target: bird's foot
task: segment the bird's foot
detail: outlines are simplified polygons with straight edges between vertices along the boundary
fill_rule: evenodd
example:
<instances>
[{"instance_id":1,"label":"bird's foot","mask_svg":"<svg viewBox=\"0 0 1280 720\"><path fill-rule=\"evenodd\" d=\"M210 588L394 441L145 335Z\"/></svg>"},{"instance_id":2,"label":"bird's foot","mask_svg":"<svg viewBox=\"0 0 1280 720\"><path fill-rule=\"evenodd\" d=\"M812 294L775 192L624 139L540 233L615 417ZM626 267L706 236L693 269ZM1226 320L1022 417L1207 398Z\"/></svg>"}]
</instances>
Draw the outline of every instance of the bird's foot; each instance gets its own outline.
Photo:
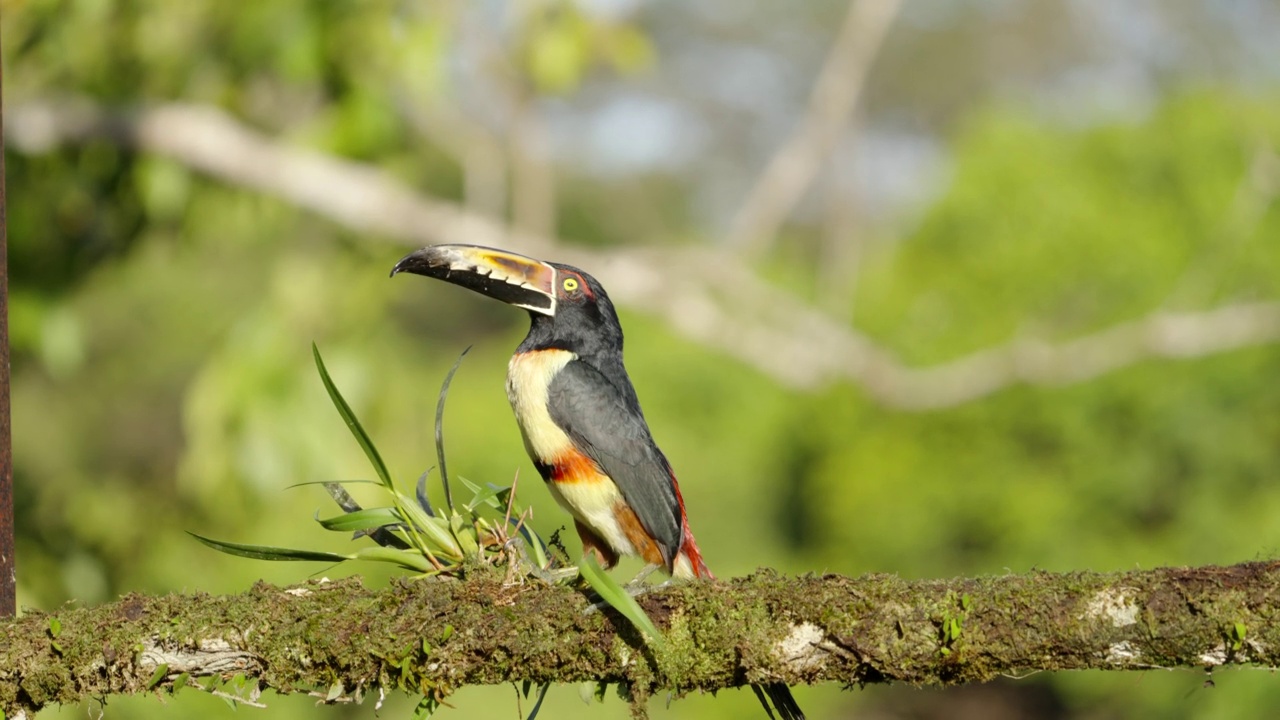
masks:
<instances>
[{"instance_id":1,"label":"bird's foot","mask_svg":"<svg viewBox=\"0 0 1280 720\"><path fill-rule=\"evenodd\" d=\"M580 574L579 569L575 566L551 569L534 568L533 571L534 576L550 584L558 584L576 577Z\"/></svg>"},{"instance_id":2,"label":"bird's foot","mask_svg":"<svg viewBox=\"0 0 1280 720\"><path fill-rule=\"evenodd\" d=\"M645 566L636 576L622 587L627 594L634 598L649 592L667 587L673 582L669 579L653 586L644 582L655 570L661 569L662 565L651 564ZM608 601L601 599L589 606L585 613L589 614L610 607Z\"/></svg>"},{"instance_id":3,"label":"bird's foot","mask_svg":"<svg viewBox=\"0 0 1280 720\"><path fill-rule=\"evenodd\" d=\"M633 597L647 591L649 587L645 582L648 578L654 572L662 568L662 565L656 564L648 564L638 572L624 587ZM670 582L669 580L656 587L664 587Z\"/></svg>"}]
</instances>

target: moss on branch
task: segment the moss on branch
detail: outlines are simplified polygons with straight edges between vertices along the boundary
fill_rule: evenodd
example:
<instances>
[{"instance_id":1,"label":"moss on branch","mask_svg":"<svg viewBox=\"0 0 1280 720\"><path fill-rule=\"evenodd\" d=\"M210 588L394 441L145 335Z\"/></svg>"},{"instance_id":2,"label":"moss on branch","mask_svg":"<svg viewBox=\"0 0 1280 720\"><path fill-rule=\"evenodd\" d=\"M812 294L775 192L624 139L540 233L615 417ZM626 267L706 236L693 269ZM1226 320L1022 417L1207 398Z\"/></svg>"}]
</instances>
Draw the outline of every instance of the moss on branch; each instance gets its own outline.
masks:
<instances>
[{"instance_id":1,"label":"moss on branch","mask_svg":"<svg viewBox=\"0 0 1280 720\"><path fill-rule=\"evenodd\" d=\"M639 601L669 639L661 650L648 649L625 620L610 611L586 612L588 601L576 590L535 581L511 585L494 573L477 571L466 581L406 580L372 591L353 579L280 588L262 583L239 595L129 595L112 604L46 614L34 612L0 624L0 708L8 715L99 696L241 681L281 692L318 692L331 700L352 699L377 688L443 696L464 685L530 681L618 683L640 698L658 690L721 689L753 682L957 684L1037 670L1100 668L1202 667L1229 664L1280 665L1280 562L1258 562L1225 567L1166 569L1120 573L1045 573L940 581L908 581L887 575L783 577L770 572L722 582L693 582L653 592ZM244 695L244 687L223 686L223 691Z\"/></svg>"}]
</instances>

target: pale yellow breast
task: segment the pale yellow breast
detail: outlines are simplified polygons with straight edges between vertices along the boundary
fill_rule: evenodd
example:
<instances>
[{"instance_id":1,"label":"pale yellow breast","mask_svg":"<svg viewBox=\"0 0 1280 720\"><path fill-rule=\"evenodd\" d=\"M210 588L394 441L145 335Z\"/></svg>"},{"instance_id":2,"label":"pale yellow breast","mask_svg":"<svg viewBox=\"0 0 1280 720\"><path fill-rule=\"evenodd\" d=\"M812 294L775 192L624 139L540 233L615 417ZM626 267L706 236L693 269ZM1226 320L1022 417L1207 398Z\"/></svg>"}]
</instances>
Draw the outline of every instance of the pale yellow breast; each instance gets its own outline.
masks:
<instances>
[{"instance_id":1,"label":"pale yellow breast","mask_svg":"<svg viewBox=\"0 0 1280 720\"><path fill-rule=\"evenodd\" d=\"M507 392L528 452L533 459L551 465L573 452L572 440L552 420L547 409L548 387L553 377L569 362L577 358L574 353L563 350L545 350L514 355L510 362L507 381ZM614 516L614 506L623 500L614 481L602 474L594 473L571 482L549 483L551 493L558 503L610 545L619 555L635 554L632 545Z\"/></svg>"},{"instance_id":2,"label":"pale yellow breast","mask_svg":"<svg viewBox=\"0 0 1280 720\"><path fill-rule=\"evenodd\" d=\"M577 357L574 353L564 350L545 350L516 354L510 360L507 381L507 394L523 436L526 449L533 459L549 464L572 448L571 442L567 435L553 422L547 410L548 388L553 377L568 363Z\"/></svg>"}]
</instances>

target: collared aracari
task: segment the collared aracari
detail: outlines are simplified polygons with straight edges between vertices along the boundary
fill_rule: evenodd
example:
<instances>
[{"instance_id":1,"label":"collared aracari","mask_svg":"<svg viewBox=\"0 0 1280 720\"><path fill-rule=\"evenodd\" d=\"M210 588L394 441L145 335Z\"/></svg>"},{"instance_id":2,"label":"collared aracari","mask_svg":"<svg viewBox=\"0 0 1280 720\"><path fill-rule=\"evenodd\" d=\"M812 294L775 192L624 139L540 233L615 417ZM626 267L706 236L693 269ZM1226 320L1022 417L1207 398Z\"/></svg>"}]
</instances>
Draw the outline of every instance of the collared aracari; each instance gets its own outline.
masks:
<instances>
[{"instance_id":1,"label":"collared aracari","mask_svg":"<svg viewBox=\"0 0 1280 720\"><path fill-rule=\"evenodd\" d=\"M672 467L654 441L623 363L623 331L611 301L599 282L582 270L563 264L540 261L503 250L469 245L434 245L412 252L397 263L390 274L407 272L444 280L529 311L531 328L508 364L507 393L528 453L558 503L572 515L585 552L594 554L607 570L623 555L637 556L677 578L713 578L690 531L682 497ZM785 684L776 683L763 687L784 719L804 717Z\"/></svg>"}]
</instances>

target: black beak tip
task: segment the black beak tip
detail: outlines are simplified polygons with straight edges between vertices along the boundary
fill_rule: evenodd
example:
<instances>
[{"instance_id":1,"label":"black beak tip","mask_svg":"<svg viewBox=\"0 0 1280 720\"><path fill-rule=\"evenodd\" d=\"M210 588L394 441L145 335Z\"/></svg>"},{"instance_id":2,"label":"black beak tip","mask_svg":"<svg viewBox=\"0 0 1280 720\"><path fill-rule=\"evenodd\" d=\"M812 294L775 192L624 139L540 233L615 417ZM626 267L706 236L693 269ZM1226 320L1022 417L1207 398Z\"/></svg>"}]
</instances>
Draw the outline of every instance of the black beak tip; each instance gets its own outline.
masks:
<instances>
[{"instance_id":1,"label":"black beak tip","mask_svg":"<svg viewBox=\"0 0 1280 720\"><path fill-rule=\"evenodd\" d=\"M431 267L430 259L425 256L425 252L430 248L423 248L410 253L399 260L391 270L389 276L392 277L402 272L410 272L422 274L418 271Z\"/></svg>"}]
</instances>

